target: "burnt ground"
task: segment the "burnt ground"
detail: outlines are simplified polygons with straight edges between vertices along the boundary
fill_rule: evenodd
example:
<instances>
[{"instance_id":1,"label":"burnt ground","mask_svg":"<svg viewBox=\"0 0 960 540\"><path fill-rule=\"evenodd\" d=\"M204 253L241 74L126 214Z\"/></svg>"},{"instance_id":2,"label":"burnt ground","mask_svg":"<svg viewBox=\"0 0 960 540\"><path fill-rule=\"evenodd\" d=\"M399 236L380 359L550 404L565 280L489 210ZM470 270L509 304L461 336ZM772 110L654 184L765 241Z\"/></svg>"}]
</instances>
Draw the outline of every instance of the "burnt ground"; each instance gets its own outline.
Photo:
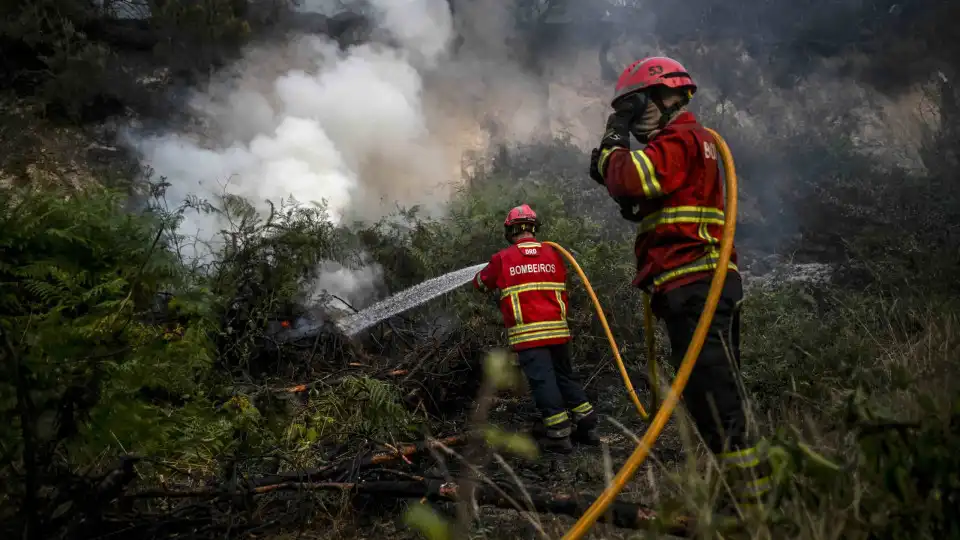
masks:
<instances>
[{"instance_id":1,"label":"burnt ground","mask_svg":"<svg viewBox=\"0 0 960 540\"><path fill-rule=\"evenodd\" d=\"M586 392L601 416L600 434L605 445L595 448L579 446L568 456L542 456L535 460L504 455L513 473L493 462L484 469L491 480L503 485L515 485L518 478L529 492L577 497L590 504L635 448L635 443L623 428L640 437L647 425L638 416L626 392L615 364L612 360L591 372L581 368L581 377L587 381ZM280 534L271 538L423 538L403 523L403 505L377 500L371 502L379 511L371 513L367 504L361 512L351 512L334 521L332 530L329 523ZM655 506L659 497L671 498L677 495L679 488L664 478L664 471L677 471L684 467L681 438L677 423L673 418L658 440L653 456L641 466L635 477L622 492L617 500ZM472 538L528 539L539 536L527 517L513 510L482 507ZM518 394L498 397L489 421L505 431L529 431L538 418L530 396ZM426 457L407 464L395 464L390 467L429 477L443 477L447 472L456 478L458 471L456 460L444 459L443 465L438 465L435 458ZM560 515L538 514L544 530L551 537L558 538L574 524L576 518ZM644 538L643 531L624 529L598 522L588 538ZM465 422L462 417L444 422L444 432L464 431ZM635 375L634 385L645 404L650 399L644 380ZM434 508L454 519L455 509L452 503L438 503ZM631 371L644 369L642 365L636 365ZM408 504L415 504L417 499L407 499ZM621 423L622 428L608 419Z\"/></svg>"}]
</instances>

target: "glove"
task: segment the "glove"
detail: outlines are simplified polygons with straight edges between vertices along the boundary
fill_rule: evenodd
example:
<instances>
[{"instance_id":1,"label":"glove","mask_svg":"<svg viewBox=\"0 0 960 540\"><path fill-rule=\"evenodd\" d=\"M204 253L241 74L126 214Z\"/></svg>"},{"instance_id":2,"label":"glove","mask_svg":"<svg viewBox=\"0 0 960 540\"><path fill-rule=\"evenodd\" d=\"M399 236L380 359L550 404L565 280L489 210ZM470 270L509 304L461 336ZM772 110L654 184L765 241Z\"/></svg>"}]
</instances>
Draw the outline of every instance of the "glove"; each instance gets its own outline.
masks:
<instances>
[{"instance_id":1,"label":"glove","mask_svg":"<svg viewBox=\"0 0 960 540\"><path fill-rule=\"evenodd\" d=\"M620 208L620 216L626 220L637 223L641 222L646 216L644 201L631 197L622 196L615 199Z\"/></svg>"},{"instance_id":2,"label":"glove","mask_svg":"<svg viewBox=\"0 0 960 540\"><path fill-rule=\"evenodd\" d=\"M605 132L599 147L592 150L589 173L591 178L600 185L605 185L603 174L599 166L600 157L604 149L618 147L630 149L629 134L629 127L633 117L632 109L626 107L618 111L613 112L608 118Z\"/></svg>"},{"instance_id":3,"label":"glove","mask_svg":"<svg viewBox=\"0 0 960 540\"><path fill-rule=\"evenodd\" d=\"M595 148L592 152L589 173L591 178L599 184L604 185L605 183L602 172L599 167L600 156L603 150L617 147L630 149L629 135L631 126L638 115L642 115L649 102L649 96L645 93L640 92L620 98L614 105L614 112L609 115L607 120L604 134L601 140L599 148Z\"/></svg>"},{"instance_id":4,"label":"glove","mask_svg":"<svg viewBox=\"0 0 960 540\"><path fill-rule=\"evenodd\" d=\"M599 167L599 163L601 152L601 148L594 148L591 153L591 157L589 173L591 178L600 185L604 185L605 181Z\"/></svg>"},{"instance_id":5,"label":"glove","mask_svg":"<svg viewBox=\"0 0 960 540\"><path fill-rule=\"evenodd\" d=\"M605 128L605 131L600 143L600 150L616 147L621 147L630 149L629 134L629 128L634 117L634 113L631 107L625 107L620 110L616 110L608 116Z\"/></svg>"},{"instance_id":6,"label":"glove","mask_svg":"<svg viewBox=\"0 0 960 540\"><path fill-rule=\"evenodd\" d=\"M650 98L646 93L638 92L619 99L614 106L614 112L608 116L605 132L600 144L601 149L616 147L630 148L629 135L631 126L638 115L642 115L646 108Z\"/></svg>"}]
</instances>

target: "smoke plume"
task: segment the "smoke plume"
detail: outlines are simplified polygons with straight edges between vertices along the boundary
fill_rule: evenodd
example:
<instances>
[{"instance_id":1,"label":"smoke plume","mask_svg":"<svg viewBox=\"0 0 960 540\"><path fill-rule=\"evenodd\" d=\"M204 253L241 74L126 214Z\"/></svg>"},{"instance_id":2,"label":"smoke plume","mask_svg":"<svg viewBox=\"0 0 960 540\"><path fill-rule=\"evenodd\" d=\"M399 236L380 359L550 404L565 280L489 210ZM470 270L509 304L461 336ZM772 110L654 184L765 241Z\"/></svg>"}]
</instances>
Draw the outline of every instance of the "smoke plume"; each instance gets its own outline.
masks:
<instances>
[{"instance_id":1,"label":"smoke plume","mask_svg":"<svg viewBox=\"0 0 960 540\"><path fill-rule=\"evenodd\" d=\"M302 0L298 10L334 16L346 9L364 14L374 28L363 43L344 48L324 35L299 34L280 42L252 46L243 58L193 94L188 103L197 124L174 132L134 140L145 162L172 184L167 194L172 203L192 194L208 198L227 191L261 205L292 196L302 202L325 200L334 222L381 219L399 206L419 205L428 212L439 212L463 176L462 156L469 151L485 152L491 144L545 142L564 132L586 153L599 136L607 113L613 75L640 56L670 54L681 60L701 86L692 106L703 121L719 130L732 145L742 177L744 220L758 223L771 243L799 226L784 198L795 197L801 183L835 173L824 138L847 139L878 165L919 167L916 141L924 128L910 112L923 105L920 93L888 97L863 81L867 73L887 73L879 59L865 58L868 39L851 38L837 27L892 29L923 18L924 10L910 4L905 8L886 0L879 11L858 1L751 2L739 7L717 0L671 3L486 0L381 0L339 2ZM359 273L328 263L317 287L363 304L378 281L379 268L369 267ZM181 231L208 239L222 226L212 217L191 215ZM911 63L921 81L937 62ZM619 218L613 208L594 206L589 210ZM585 173L574 180L594 189Z\"/></svg>"},{"instance_id":2,"label":"smoke plume","mask_svg":"<svg viewBox=\"0 0 960 540\"><path fill-rule=\"evenodd\" d=\"M459 154L442 137L442 128L431 127L424 106L423 73L435 67L451 38L452 22L445 0L414 0L403 2L383 0L373 3L376 24L391 37L392 44L365 43L342 50L337 43L319 35L298 35L284 43L252 47L239 62L214 77L207 87L193 94L188 104L199 125L193 129L143 138L135 142L145 162L170 183L166 197L173 203L192 195L210 199L224 193L245 197L265 211L268 200L275 202L291 197L303 203L325 201L331 219L337 224L347 220L376 220L401 205L426 204L428 210L439 208L459 173ZM361 302L380 270L367 268L355 274L339 266L335 271L325 267L317 286ZM209 241L222 226L214 215L188 215L179 232Z\"/></svg>"}]
</instances>

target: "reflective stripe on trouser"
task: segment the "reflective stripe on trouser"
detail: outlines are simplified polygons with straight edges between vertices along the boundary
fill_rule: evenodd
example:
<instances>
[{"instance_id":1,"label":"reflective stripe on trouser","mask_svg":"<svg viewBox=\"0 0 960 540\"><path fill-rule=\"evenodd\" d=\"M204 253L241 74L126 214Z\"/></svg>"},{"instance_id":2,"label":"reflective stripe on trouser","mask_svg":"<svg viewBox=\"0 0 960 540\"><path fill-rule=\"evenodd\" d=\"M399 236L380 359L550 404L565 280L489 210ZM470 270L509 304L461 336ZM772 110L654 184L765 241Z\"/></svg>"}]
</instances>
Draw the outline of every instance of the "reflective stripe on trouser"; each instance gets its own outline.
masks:
<instances>
[{"instance_id":1,"label":"reflective stripe on trouser","mask_svg":"<svg viewBox=\"0 0 960 540\"><path fill-rule=\"evenodd\" d=\"M586 406L592 408L570 365L569 354L569 345L564 344L539 347L518 351L518 362L527 379L533 399L541 415L548 437L567 437L572 431L571 419L567 408L584 411ZM576 411L572 411L575 419L582 418Z\"/></svg>"},{"instance_id":2,"label":"reflective stripe on trouser","mask_svg":"<svg viewBox=\"0 0 960 540\"><path fill-rule=\"evenodd\" d=\"M753 505L762 504L764 498L772 489L771 471L766 456L762 455L756 447L749 447L723 453L717 455L720 466L732 490L738 504L745 505Z\"/></svg>"},{"instance_id":3,"label":"reflective stripe on trouser","mask_svg":"<svg viewBox=\"0 0 960 540\"><path fill-rule=\"evenodd\" d=\"M571 409L575 422L593 413L594 410L592 406L589 402L584 402L576 406Z\"/></svg>"},{"instance_id":4,"label":"reflective stripe on trouser","mask_svg":"<svg viewBox=\"0 0 960 540\"><path fill-rule=\"evenodd\" d=\"M578 430L591 430L595 428L598 422L598 419L595 410L589 402L584 402L570 409L573 421L576 425Z\"/></svg>"},{"instance_id":5,"label":"reflective stripe on trouser","mask_svg":"<svg viewBox=\"0 0 960 540\"><path fill-rule=\"evenodd\" d=\"M570 419L566 411L564 411L551 416L543 418L543 423L546 430L546 436L553 438L558 438L568 436L571 434L572 430Z\"/></svg>"}]
</instances>

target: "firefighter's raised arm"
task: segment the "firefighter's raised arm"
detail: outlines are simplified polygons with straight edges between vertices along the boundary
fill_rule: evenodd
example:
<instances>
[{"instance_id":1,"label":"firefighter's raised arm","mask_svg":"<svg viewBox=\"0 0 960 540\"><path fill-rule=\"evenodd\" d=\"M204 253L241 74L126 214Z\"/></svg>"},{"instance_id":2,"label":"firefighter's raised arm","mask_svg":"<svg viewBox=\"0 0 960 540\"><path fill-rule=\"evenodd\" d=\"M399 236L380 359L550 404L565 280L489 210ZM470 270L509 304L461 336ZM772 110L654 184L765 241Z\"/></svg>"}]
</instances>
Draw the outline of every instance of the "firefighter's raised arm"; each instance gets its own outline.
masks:
<instances>
[{"instance_id":1,"label":"firefighter's raised arm","mask_svg":"<svg viewBox=\"0 0 960 540\"><path fill-rule=\"evenodd\" d=\"M685 165L691 157L688 141L679 136L658 137L659 133L684 110L696 88L692 80L679 64L670 60L657 57L646 62L637 62L627 68L618 81L612 105L614 110L608 117L605 130L599 145L592 153L589 173L592 179L606 187L610 196L616 199L628 198L651 201L661 198L677 189L685 179ZM630 133L647 147L637 150L631 150Z\"/></svg>"},{"instance_id":2,"label":"firefighter's raised arm","mask_svg":"<svg viewBox=\"0 0 960 540\"><path fill-rule=\"evenodd\" d=\"M681 184L685 176L683 172L687 157L687 145L678 137L660 137L650 142L644 149L638 150L616 147L602 150L600 154L599 171L603 179L603 183L612 198L627 197L651 200L660 198L676 190Z\"/></svg>"},{"instance_id":3,"label":"firefighter's raised arm","mask_svg":"<svg viewBox=\"0 0 960 540\"><path fill-rule=\"evenodd\" d=\"M476 274L473 280L474 287L482 292L486 292L495 289L500 267L499 261L500 254L496 252L491 258L488 264Z\"/></svg>"}]
</instances>

